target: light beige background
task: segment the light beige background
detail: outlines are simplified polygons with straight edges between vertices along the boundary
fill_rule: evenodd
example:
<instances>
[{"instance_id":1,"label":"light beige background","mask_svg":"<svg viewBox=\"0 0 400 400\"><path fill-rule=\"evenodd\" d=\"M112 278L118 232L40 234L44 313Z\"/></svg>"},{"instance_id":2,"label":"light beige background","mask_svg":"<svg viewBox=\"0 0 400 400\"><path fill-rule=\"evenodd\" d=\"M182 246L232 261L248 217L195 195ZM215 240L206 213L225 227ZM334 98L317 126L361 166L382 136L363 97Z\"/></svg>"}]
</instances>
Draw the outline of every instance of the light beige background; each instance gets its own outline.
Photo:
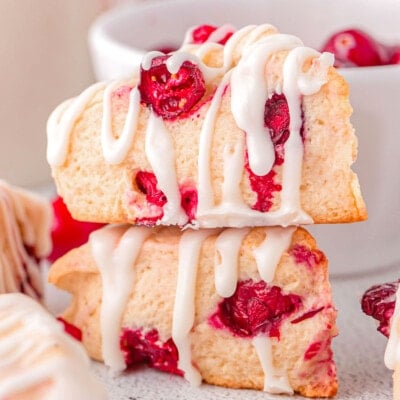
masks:
<instances>
[{"instance_id":1,"label":"light beige background","mask_svg":"<svg viewBox=\"0 0 400 400\"><path fill-rule=\"evenodd\" d=\"M31 187L50 181L50 172L45 158L46 138L46 121L51 110L61 101L76 94L93 81L87 48L87 29L96 15L106 8L108 1L102 0L0 0L0 134L0 179L5 179L15 184Z\"/></svg>"}]
</instances>

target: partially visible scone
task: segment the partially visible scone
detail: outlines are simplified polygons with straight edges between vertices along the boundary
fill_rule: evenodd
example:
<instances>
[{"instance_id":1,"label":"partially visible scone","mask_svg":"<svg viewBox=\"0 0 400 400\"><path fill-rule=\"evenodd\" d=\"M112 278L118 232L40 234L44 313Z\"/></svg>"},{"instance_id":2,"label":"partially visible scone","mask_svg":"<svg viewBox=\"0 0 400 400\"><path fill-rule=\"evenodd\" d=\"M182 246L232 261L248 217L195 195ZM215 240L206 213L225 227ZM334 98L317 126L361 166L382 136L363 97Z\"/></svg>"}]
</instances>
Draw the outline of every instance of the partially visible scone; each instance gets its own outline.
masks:
<instances>
[{"instance_id":1,"label":"partially visible scone","mask_svg":"<svg viewBox=\"0 0 400 400\"><path fill-rule=\"evenodd\" d=\"M51 222L51 207L45 200L34 194L8 184L0 179L0 293L21 292L40 300L43 294L42 281L40 269L40 260L46 257L51 250L51 238L50 234Z\"/></svg>"},{"instance_id":2,"label":"partially visible scone","mask_svg":"<svg viewBox=\"0 0 400 400\"><path fill-rule=\"evenodd\" d=\"M107 396L105 390L90 372L90 361L80 343L64 332L62 324L56 320L34 300L22 294L1 294L0 299L0 400L59 400L63 399L84 400L105 400Z\"/></svg>"},{"instance_id":3,"label":"partially visible scone","mask_svg":"<svg viewBox=\"0 0 400 400\"><path fill-rule=\"evenodd\" d=\"M400 297L399 280L397 281L375 285L368 289L363 296L361 303L362 309L367 315L371 316L379 322L378 330L388 338L388 342L385 353L384 359L386 367L393 370L393 400L400 400Z\"/></svg>"},{"instance_id":4,"label":"partially visible scone","mask_svg":"<svg viewBox=\"0 0 400 400\"><path fill-rule=\"evenodd\" d=\"M357 153L357 141L350 121L351 109L347 82L333 67L333 56L307 48L297 37L278 33L271 25L247 26L234 33L224 44L187 40L179 51L167 55L156 52L149 53L143 60L141 69L131 81L99 83L89 88L76 98L64 103L53 112L48 123L48 158L59 193L64 199L74 218L87 221L152 225L181 225L192 224L198 227L284 226L313 223L338 223L364 220L367 216L357 177L351 169Z\"/></svg>"},{"instance_id":5,"label":"partially visible scone","mask_svg":"<svg viewBox=\"0 0 400 400\"><path fill-rule=\"evenodd\" d=\"M71 251L55 262L51 268L49 278L50 282L72 294L72 303L62 316L70 323L82 330L83 342L91 356L118 371L140 363L145 363L160 370L182 375L193 384L199 384L203 380L208 383L234 388L253 388L275 393L299 393L309 397L333 396L337 389L336 368L332 357L331 340L337 333L335 322L336 311L333 305L328 277L327 261L323 253L317 249L314 239L302 228L260 228L193 230L182 231L176 227L151 228L117 225L103 228L91 234L88 244Z\"/></svg>"}]
</instances>

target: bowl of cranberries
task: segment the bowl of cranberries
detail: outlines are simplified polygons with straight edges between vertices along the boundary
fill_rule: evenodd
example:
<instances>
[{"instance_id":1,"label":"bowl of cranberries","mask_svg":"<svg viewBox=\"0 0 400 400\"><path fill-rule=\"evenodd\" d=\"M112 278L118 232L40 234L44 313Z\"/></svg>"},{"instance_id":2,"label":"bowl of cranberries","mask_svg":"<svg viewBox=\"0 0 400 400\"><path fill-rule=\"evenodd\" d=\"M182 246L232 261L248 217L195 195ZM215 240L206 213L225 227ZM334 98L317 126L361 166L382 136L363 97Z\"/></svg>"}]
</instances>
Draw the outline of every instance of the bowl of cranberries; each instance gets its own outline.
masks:
<instances>
[{"instance_id":1,"label":"bowl of cranberries","mask_svg":"<svg viewBox=\"0 0 400 400\"><path fill-rule=\"evenodd\" d=\"M308 46L335 54L336 66L349 84L351 104L354 110L352 119L359 141L358 159L353 168L359 176L369 215L368 221L352 225L318 226L312 228L320 245L328 256L333 273L361 272L386 266L400 261L398 250L400 246L400 214L398 204L400 196L400 158L397 153L400 143L400 0L296 0L201 0L170 0L162 1L131 2L108 11L94 22L89 33L89 43L95 75L98 80L127 78L137 71L146 52L153 50L160 50L166 53L180 46L187 30L194 26L213 27L230 24L238 29L250 24L270 23L276 26L281 32L296 35ZM200 34L207 34L207 29L200 30Z\"/></svg>"}]
</instances>

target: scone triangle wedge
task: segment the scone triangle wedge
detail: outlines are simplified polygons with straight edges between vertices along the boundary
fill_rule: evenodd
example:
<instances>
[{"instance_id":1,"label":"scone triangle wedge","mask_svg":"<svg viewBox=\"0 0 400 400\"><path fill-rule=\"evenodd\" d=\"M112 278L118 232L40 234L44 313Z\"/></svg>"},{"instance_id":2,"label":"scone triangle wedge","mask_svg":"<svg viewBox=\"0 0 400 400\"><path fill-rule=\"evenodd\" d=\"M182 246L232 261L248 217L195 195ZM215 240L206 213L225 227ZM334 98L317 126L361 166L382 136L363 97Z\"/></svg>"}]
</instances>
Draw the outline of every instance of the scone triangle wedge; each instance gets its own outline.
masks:
<instances>
[{"instance_id":1,"label":"scone triangle wedge","mask_svg":"<svg viewBox=\"0 0 400 400\"><path fill-rule=\"evenodd\" d=\"M72 294L72 302L62 317L82 331L83 343L93 358L104 362L115 372L144 363L159 370L184 376L193 385L198 386L202 381L231 388L247 388L264 390L270 393L298 393L311 397L326 397L334 395L337 389L336 369L331 348L331 340L336 334L336 311L333 305L326 258L308 232L301 228L261 227L257 228L182 230L177 227L163 227L151 228L126 225L110 225L93 233L88 243L70 252L55 262L50 271L50 282Z\"/></svg>"},{"instance_id":2,"label":"scone triangle wedge","mask_svg":"<svg viewBox=\"0 0 400 400\"><path fill-rule=\"evenodd\" d=\"M53 112L48 122L48 158L57 187L74 218L93 222L124 223L147 225L192 225L199 228L292 225L316 223L338 223L364 220L367 216L357 177L351 168L357 154L357 141L350 120L349 86L334 68L332 54L318 52L307 47L297 37L279 33L272 25L246 26L231 35L224 45L217 42L194 43L196 38L189 34L179 50L168 55L153 51L144 57L141 67L130 80L96 83L77 97L62 104Z\"/></svg>"}]
</instances>

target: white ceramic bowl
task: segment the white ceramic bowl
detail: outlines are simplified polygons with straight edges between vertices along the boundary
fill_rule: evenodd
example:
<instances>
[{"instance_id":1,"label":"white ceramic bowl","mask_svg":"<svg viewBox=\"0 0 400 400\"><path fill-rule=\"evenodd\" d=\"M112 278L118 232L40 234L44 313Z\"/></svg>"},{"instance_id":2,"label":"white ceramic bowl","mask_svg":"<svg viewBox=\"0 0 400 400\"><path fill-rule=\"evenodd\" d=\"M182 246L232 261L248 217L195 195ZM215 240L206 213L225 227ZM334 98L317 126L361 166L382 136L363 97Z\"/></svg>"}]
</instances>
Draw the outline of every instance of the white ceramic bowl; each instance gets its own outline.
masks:
<instances>
[{"instance_id":1,"label":"white ceramic bowl","mask_svg":"<svg viewBox=\"0 0 400 400\"><path fill-rule=\"evenodd\" d=\"M207 23L219 25L228 22L239 28L247 24L272 23L282 32L296 34L309 46L319 48L327 37L333 32L351 27L357 27L365 30L379 40L391 44L400 43L400 1L396 0L278 0L201 0L176 0L141 4L129 4L104 14L93 24L89 36L89 41L95 74L99 80L121 78L130 76L146 51L168 45L179 45L187 28L194 25ZM383 268L400 261L400 176L400 159L398 149L400 145L400 66L385 66L343 69L341 71L350 84L352 104L354 108L353 122L359 138L359 156L354 168L359 175L369 214L369 221L355 224L312 226L311 230L330 260L331 271L335 274L354 273Z\"/></svg>"}]
</instances>

